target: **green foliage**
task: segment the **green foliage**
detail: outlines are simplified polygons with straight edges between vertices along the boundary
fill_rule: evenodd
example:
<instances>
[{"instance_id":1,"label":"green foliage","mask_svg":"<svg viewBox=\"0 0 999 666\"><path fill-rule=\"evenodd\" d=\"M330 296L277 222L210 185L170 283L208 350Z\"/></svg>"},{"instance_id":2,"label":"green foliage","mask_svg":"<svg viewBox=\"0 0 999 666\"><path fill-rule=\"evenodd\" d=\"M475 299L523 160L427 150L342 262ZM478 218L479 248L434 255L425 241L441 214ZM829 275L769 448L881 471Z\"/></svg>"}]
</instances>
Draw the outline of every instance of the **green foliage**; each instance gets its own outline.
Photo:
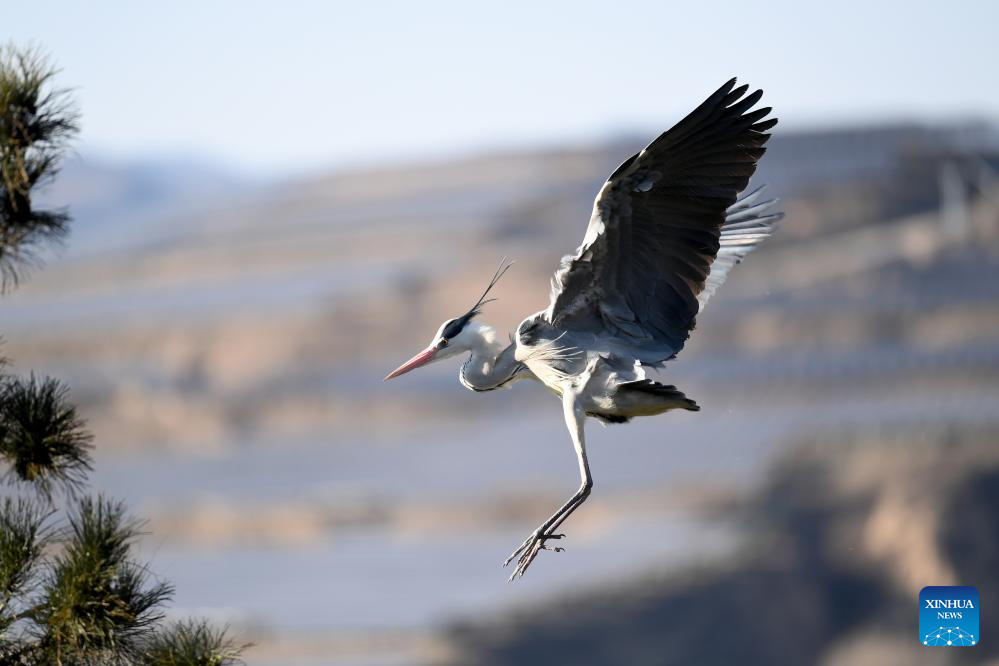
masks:
<instances>
[{"instance_id":1,"label":"green foliage","mask_svg":"<svg viewBox=\"0 0 999 666\"><path fill-rule=\"evenodd\" d=\"M67 401L67 387L54 379L21 379L3 374L7 361L0 356L0 461L6 468L0 479L34 491L38 498L6 497L0 501L0 666L48 666L185 665L226 666L239 663L240 649L228 639L225 630L213 630L203 623L184 622L161 628L162 608L173 592L169 584L154 580L132 554L142 525L128 515L123 504L100 497L79 499L69 510L65 526L52 525L53 489L61 489L67 499L74 499L92 468L91 437L73 405ZM18 278L18 272L40 243L62 237L69 219L65 212L39 211L31 206L31 190L54 174L67 142L77 131L76 116L64 91L51 88L55 70L35 51L20 49L0 46L0 293Z\"/></svg>"},{"instance_id":2,"label":"green foliage","mask_svg":"<svg viewBox=\"0 0 999 666\"><path fill-rule=\"evenodd\" d=\"M32 189L54 176L68 142L78 132L77 115L67 90L52 87L53 79L57 72L37 50L17 48L11 44L0 48L0 291L17 281L19 268L33 259L35 250L41 243L62 238L66 234L69 217L64 211L38 211L31 206Z\"/></svg>"},{"instance_id":3,"label":"green foliage","mask_svg":"<svg viewBox=\"0 0 999 666\"><path fill-rule=\"evenodd\" d=\"M26 380L10 377L0 379L0 457L11 465L5 477L33 484L38 491L50 498L54 486L59 485L69 494L81 486L92 467L90 452L91 438L74 406L66 401L68 389L58 381L47 378L39 381L33 376Z\"/></svg>"},{"instance_id":4,"label":"green foliage","mask_svg":"<svg viewBox=\"0 0 999 666\"><path fill-rule=\"evenodd\" d=\"M247 646L237 646L227 637L225 629L213 629L202 621L187 620L175 623L154 635L146 646L141 663L147 666L235 666L243 663L240 657L241 650Z\"/></svg>"},{"instance_id":5,"label":"green foliage","mask_svg":"<svg viewBox=\"0 0 999 666\"><path fill-rule=\"evenodd\" d=\"M62 552L57 556L43 585L44 603L38 605L32 614L32 619L41 629L41 647L53 663L76 663L89 659L112 663L124 663L138 655L142 641L149 637L153 625L163 617L158 608L170 597L172 590L167 583L151 583L143 567L130 558L132 546L141 533L138 524L127 516L125 505L100 498L84 498L69 519L68 539Z\"/></svg>"},{"instance_id":6,"label":"green foliage","mask_svg":"<svg viewBox=\"0 0 999 666\"><path fill-rule=\"evenodd\" d=\"M19 619L22 609L17 603L33 590L33 584L44 549L51 540L52 532L45 524L53 512L26 498L5 497L0 504L0 635Z\"/></svg>"},{"instance_id":7,"label":"green foliage","mask_svg":"<svg viewBox=\"0 0 999 666\"><path fill-rule=\"evenodd\" d=\"M81 498L71 511L65 528L57 531L48 525L52 511L26 498L4 498L0 510L0 664L25 666L116 665L183 666L234 666L241 663L240 653L244 647L232 643L225 629L214 629L203 622L185 621L162 627L163 605L171 598L172 586L152 578L143 564L133 558L134 547L141 534L141 523L128 515L125 505L99 496Z\"/></svg>"}]
</instances>

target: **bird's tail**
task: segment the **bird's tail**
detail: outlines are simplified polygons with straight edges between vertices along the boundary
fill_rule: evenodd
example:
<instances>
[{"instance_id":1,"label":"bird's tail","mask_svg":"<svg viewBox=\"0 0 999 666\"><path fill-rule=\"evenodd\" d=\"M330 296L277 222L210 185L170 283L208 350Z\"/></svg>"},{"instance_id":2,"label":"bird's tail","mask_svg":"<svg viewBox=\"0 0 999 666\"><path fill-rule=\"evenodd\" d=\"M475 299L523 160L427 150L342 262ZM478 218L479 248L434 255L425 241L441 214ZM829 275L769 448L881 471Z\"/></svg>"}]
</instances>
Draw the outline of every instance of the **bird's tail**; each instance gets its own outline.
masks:
<instances>
[{"instance_id":1,"label":"bird's tail","mask_svg":"<svg viewBox=\"0 0 999 666\"><path fill-rule=\"evenodd\" d=\"M699 411L700 408L695 401L689 398L675 386L662 384L649 379L643 379L623 383L618 386L618 391L638 393L652 397L664 410L681 408L690 411Z\"/></svg>"}]
</instances>

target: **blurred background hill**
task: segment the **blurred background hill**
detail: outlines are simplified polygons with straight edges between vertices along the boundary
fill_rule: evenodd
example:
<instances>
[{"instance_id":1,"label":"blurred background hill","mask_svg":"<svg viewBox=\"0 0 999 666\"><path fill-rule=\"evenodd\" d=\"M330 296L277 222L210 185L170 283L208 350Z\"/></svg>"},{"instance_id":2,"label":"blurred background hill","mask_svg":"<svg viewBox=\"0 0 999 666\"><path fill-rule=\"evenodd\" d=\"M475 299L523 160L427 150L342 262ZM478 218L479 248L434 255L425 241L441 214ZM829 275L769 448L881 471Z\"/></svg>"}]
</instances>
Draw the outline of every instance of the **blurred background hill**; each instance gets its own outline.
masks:
<instances>
[{"instance_id":1,"label":"blurred background hill","mask_svg":"<svg viewBox=\"0 0 999 666\"><path fill-rule=\"evenodd\" d=\"M483 625L455 624L448 633L455 650L448 663L503 664L544 662L602 664L750 663L755 664L996 664L999 660L995 646L982 643L982 650L926 651L912 631L913 590L929 579L952 585L961 580L985 580L982 607L997 602L990 569L999 545L991 528L997 499L996 430L948 425L934 428L882 427L838 430L799 438L752 495L704 509L705 518L737 524L748 538L736 556L721 562L653 571L615 588L605 586ZM985 620L980 631L988 632L992 625Z\"/></svg>"},{"instance_id":2,"label":"blurred background hill","mask_svg":"<svg viewBox=\"0 0 999 666\"><path fill-rule=\"evenodd\" d=\"M912 475L928 475L957 445L961 462L948 467L946 487L926 507L936 523L948 502L994 502L999 360L999 138L988 124L902 125L778 133L756 180L782 199L787 218L778 235L750 258L710 305L688 347L665 374L703 404L703 413L642 420L626 428L591 428L598 493L572 524L566 555L541 559L529 585L507 586L497 565L510 544L575 482L556 404L534 385L484 397L461 390L446 363L387 386L380 377L429 338L439 322L468 308L503 255L517 260L482 319L508 330L547 301L547 282L559 258L580 240L593 198L607 173L644 143L637 137L565 149L522 150L262 182L187 163L113 164L78 157L46 195L77 214L71 246L2 304L6 351L21 365L66 378L98 438L97 484L151 517L148 550L157 568L177 583L179 608L229 620L259 642L252 663L523 663L527 654L582 663L688 663L694 653L661 652L692 631L695 645L710 644L705 623L723 609L742 632L700 656L702 663L727 663L772 622L794 622L799 663L911 663L905 611L925 584L957 580L994 595L985 563L965 568L947 546L956 539L990 549L974 531L943 537L911 527L922 508L906 506ZM873 630L855 606L873 598L891 617ZM750 663L780 663L777 643L761 643ZM772 618L754 613L774 587L784 591ZM519 614L571 589L573 596L517 621ZM576 637L602 635L600 650Z\"/></svg>"}]
</instances>

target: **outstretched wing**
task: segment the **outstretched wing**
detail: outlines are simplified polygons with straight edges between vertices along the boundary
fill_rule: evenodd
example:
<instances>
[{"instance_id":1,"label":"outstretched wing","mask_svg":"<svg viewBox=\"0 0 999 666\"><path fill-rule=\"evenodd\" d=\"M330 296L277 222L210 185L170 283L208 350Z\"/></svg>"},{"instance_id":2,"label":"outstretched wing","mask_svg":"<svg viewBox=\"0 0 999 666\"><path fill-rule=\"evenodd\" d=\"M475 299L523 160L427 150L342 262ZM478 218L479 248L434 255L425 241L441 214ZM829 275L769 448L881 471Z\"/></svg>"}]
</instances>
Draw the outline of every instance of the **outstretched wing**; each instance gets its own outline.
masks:
<instances>
[{"instance_id":1,"label":"outstretched wing","mask_svg":"<svg viewBox=\"0 0 999 666\"><path fill-rule=\"evenodd\" d=\"M702 304L724 279L727 271L772 230L773 216L759 214L767 204L735 206L738 193L746 187L777 119L765 119L771 108L751 109L763 95L761 89L746 96L747 86L736 87L732 78L690 114L614 171L597 196L585 238L574 256L565 257L553 280L551 305L543 315L555 328L614 339L615 346L628 345L642 362L656 363L681 350Z\"/></svg>"},{"instance_id":2,"label":"outstretched wing","mask_svg":"<svg viewBox=\"0 0 999 666\"><path fill-rule=\"evenodd\" d=\"M741 198L726 211L725 221L720 230L719 249L708 275L703 288L697 296L700 312L704 309L708 300L726 279L730 270L763 241L771 236L776 227L776 222L783 218L783 212L770 212L778 202L775 198L759 202L766 185L761 185L747 195Z\"/></svg>"}]
</instances>

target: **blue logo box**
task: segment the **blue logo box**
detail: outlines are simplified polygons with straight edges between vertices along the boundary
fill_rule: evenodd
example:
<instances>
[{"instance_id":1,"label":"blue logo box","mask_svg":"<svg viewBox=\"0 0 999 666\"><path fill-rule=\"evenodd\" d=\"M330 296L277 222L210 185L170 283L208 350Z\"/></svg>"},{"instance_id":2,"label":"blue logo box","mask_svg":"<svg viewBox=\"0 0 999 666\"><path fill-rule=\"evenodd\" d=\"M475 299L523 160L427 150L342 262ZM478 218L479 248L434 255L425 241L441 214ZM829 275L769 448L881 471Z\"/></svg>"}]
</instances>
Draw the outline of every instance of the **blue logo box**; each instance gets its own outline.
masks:
<instances>
[{"instance_id":1,"label":"blue logo box","mask_svg":"<svg viewBox=\"0 0 999 666\"><path fill-rule=\"evenodd\" d=\"M968 586L927 586L922 589L919 596L919 641L925 646L959 647L976 645L979 640L979 594L976 588Z\"/></svg>"}]
</instances>

